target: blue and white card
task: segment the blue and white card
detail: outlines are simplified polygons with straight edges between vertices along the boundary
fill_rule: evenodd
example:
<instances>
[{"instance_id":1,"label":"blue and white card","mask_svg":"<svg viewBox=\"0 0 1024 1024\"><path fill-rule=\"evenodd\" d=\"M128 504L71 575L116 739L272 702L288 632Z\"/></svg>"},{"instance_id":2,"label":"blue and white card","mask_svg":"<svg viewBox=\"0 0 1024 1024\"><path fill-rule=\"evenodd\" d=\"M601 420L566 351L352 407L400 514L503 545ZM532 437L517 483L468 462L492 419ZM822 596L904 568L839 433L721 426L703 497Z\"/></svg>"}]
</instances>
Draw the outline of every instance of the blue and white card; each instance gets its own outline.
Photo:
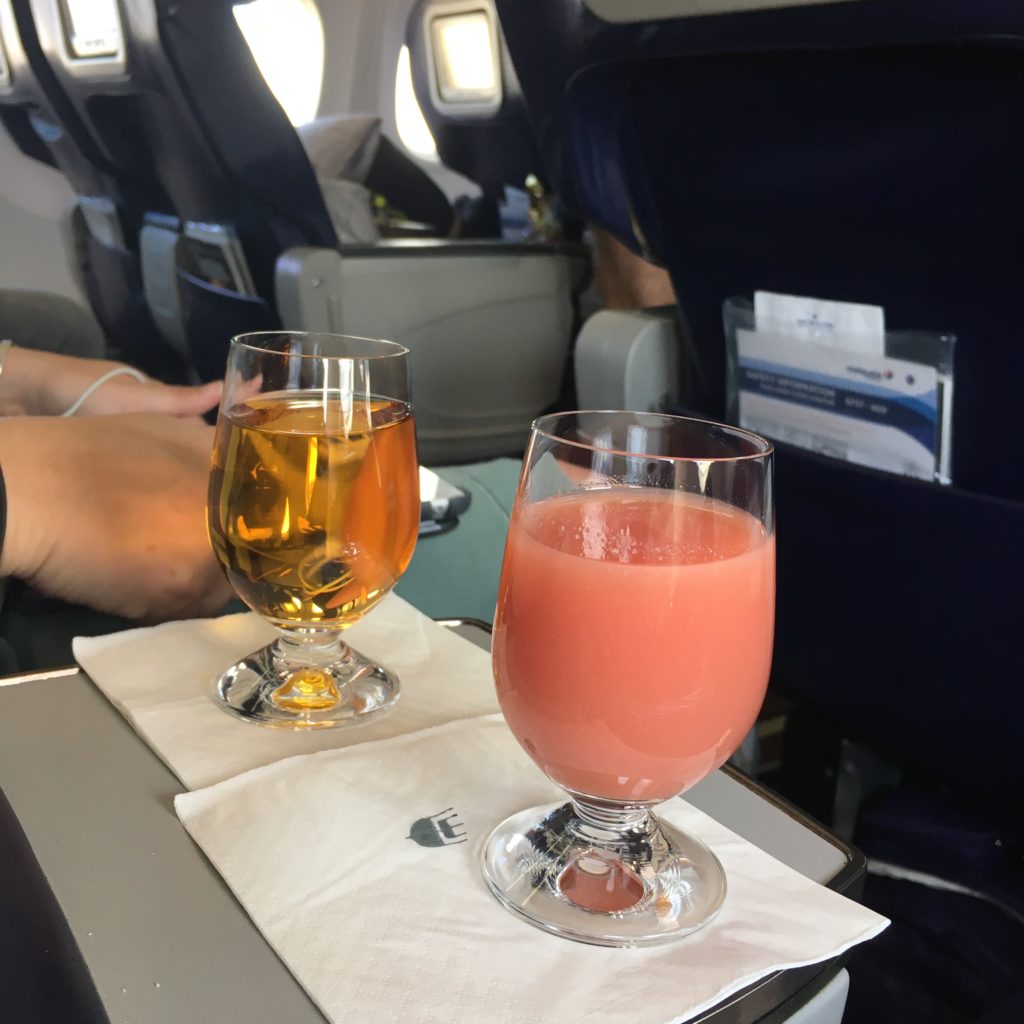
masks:
<instances>
[{"instance_id":1,"label":"blue and white card","mask_svg":"<svg viewBox=\"0 0 1024 1024\"><path fill-rule=\"evenodd\" d=\"M767 330L736 330L739 424L746 429L845 461L926 480L935 480L940 451L939 375L935 367L864 351L813 344Z\"/></svg>"}]
</instances>

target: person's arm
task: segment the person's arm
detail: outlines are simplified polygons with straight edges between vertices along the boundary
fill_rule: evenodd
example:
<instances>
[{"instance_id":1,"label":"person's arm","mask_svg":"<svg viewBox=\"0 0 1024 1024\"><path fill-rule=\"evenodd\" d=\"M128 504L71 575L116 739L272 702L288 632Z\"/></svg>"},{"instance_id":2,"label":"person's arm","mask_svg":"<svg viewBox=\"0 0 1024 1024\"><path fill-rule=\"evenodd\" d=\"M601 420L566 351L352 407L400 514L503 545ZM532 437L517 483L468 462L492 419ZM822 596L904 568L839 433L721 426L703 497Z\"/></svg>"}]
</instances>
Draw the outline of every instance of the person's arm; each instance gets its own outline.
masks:
<instances>
[{"instance_id":1,"label":"person's arm","mask_svg":"<svg viewBox=\"0 0 1024 1024\"><path fill-rule=\"evenodd\" d=\"M631 310L678 304L668 272L636 255L609 232L592 224L594 243L594 267L597 287L604 309Z\"/></svg>"},{"instance_id":2,"label":"person's arm","mask_svg":"<svg viewBox=\"0 0 1024 1024\"><path fill-rule=\"evenodd\" d=\"M48 595L115 614L152 621L216 613L232 594L210 548L204 520L213 429L197 420L154 415L116 415L75 420L44 417L15 417L0 420L0 461L6 493L6 529L0 550L0 575L17 576Z\"/></svg>"},{"instance_id":3,"label":"person's arm","mask_svg":"<svg viewBox=\"0 0 1024 1024\"><path fill-rule=\"evenodd\" d=\"M81 358L13 346L7 350L0 373L0 415L63 415L89 387L106 374L124 365L112 361ZM222 386L219 381L197 386L173 386L124 374L110 378L89 395L76 412L77 416L143 412L161 413L178 416L199 416L219 403Z\"/></svg>"}]
</instances>

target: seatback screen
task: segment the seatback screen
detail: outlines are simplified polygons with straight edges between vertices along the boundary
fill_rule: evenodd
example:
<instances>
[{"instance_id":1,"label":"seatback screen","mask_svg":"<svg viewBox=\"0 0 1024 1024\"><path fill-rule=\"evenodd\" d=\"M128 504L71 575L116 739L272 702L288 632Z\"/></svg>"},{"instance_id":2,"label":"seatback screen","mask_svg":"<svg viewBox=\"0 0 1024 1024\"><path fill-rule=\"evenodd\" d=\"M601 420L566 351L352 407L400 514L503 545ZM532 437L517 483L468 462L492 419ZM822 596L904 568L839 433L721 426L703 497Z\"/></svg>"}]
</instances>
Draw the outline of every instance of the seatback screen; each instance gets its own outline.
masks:
<instances>
[{"instance_id":1,"label":"seatback screen","mask_svg":"<svg viewBox=\"0 0 1024 1024\"><path fill-rule=\"evenodd\" d=\"M122 51L123 35L117 0L62 0L68 46L72 56L83 59L115 56Z\"/></svg>"}]
</instances>

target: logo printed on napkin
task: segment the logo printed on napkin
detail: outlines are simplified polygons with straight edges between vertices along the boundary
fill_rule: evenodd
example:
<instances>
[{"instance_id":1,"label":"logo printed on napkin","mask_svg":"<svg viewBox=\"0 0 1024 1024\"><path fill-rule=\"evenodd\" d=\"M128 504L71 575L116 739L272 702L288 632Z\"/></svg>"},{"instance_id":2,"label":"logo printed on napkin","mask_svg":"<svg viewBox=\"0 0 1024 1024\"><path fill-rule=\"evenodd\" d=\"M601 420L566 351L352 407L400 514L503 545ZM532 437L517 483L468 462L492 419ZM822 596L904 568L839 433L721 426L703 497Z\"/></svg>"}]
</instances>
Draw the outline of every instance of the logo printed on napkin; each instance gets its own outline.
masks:
<instances>
[{"instance_id":1,"label":"logo printed on napkin","mask_svg":"<svg viewBox=\"0 0 1024 1024\"><path fill-rule=\"evenodd\" d=\"M465 842L467 838L464 824L451 806L435 815L417 820L412 824L408 837L422 847L438 847Z\"/></svg>"}]
</instances>

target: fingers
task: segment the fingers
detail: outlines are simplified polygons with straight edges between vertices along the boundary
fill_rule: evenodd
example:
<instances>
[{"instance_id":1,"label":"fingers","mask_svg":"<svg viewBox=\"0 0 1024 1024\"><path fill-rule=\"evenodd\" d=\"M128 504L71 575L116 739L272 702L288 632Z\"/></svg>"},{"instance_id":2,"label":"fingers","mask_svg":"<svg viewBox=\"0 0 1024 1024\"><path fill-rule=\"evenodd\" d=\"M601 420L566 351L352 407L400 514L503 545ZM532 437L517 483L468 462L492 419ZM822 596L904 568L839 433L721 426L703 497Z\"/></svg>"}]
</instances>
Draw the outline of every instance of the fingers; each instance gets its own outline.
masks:
<instances>
[{"instance_id":1,"label":"fingers","mask_svg":"<svg viewBox=\"0 0 1024 1024\"><path fill-rule=\"evenodd\" d=\"M220 402L223 389L223 381L214 381L192 387L168 387L160 389L162 393L161 402L166 402L165 408L152 408L153 412L164 412L174 416L187 417L199 416L216 407Z\"/></svg>"}]
</instances>

